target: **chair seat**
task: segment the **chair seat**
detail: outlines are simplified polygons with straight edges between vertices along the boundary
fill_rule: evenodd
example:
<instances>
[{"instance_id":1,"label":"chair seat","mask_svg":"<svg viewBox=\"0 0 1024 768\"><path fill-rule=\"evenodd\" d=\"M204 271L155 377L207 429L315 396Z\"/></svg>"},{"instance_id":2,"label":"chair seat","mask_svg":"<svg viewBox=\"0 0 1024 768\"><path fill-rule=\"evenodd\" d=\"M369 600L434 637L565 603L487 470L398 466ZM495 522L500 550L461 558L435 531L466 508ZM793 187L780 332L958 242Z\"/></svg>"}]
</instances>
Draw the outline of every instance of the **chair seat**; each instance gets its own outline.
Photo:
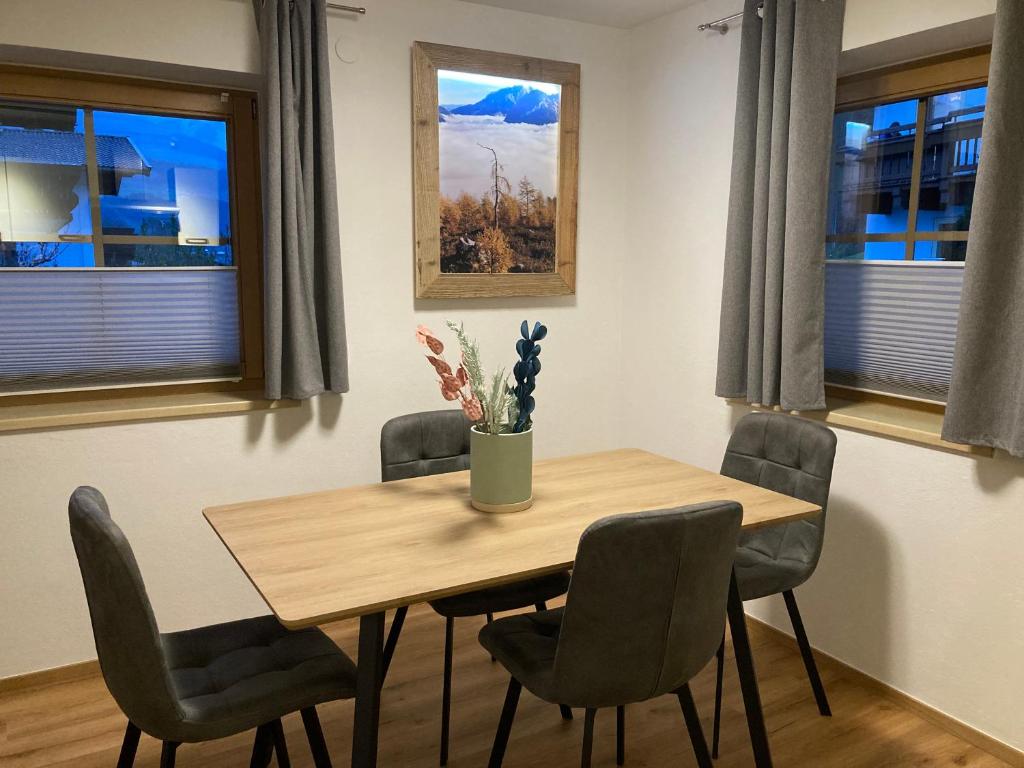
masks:
<instances>
[{"instance_id":1,"label":"chair seat","mask_svg":"<svg viewBox=\"0 0 1024 768\"><path fill-rule=\"evenodd\" d=\"M478 616L491 613L515 610L534 605L565 594L571 581L568 571L529 579L512 584L499 586L461 594L433 601L429 604L438 613L447 618Z\"/></svg>"},{"instance_id":2,"label":"chair seat","mask_svg":"<svg viewBox=\"0 0 1024 768\"><path fill-rule=\"evenodd\" d=\"M161 639L168 661L172 686L183 716L177 734L158 734L161 738L182 742L193 742L224 737L277 719L286 714L325 702L355 696L356 667L346 654L318 629L291 631L284 628L272 615L161 635Z\"/></svg>"},{"instance_id":3,"label":"chair seat","mask_svg":"<svg viewBox=\"0 0 1024 768\"><path fill-rule=\"evenodd\" d=\"M564 608L521 614L498 619L484 626L479 633L479 640L482 646L509 671L513 678L539 698L552 703L572 703L557 701L554 688L554 665Z\"/></svg>"},{"instance_id":4,"label":"chair seat","mask_svg":"<svg viewBox=\"0 0 1024 768\"><path fill-rule=\"evenodd\" d=\"M783 557L772 557L753 547L739 546L736 554L735 567L736 577L741 599L745 601L757 599L794 589L804 583L809 576L807 563Z\"/></svg>"}]
</instances>

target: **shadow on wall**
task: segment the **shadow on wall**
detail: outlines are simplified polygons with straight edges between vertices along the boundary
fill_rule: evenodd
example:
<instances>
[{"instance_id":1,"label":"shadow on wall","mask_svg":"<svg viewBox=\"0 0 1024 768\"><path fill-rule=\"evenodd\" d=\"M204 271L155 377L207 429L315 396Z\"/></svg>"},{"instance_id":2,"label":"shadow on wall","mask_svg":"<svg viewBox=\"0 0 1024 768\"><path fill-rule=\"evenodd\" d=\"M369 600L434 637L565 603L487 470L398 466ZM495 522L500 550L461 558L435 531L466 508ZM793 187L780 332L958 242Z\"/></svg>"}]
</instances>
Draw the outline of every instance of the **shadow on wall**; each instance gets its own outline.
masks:
<instances>
[{"instance_id":1,"label":"shadow on wall","mask_svg":"<svg viewBox=\"0 0 1024 768\"><path fill-rule=\"evenodd\" d=\"M877 510L868 510L853 500L833 494L829 502L824 549L816 572L806 584L795 591L810 641L815 648L879 679L892 679L891 637L893 630L893 617L901 613L894 604L893 579L895 554L890 540L877 518ZM762 613L770 623L792 635L791 625L782 598L777 596L764 600L767 610Z\"/></svg>"},{"instance_id":2,"label":"shadow on wall","mask_svg":"<svg viewBox=\"0 0 1024 768\"><path fill-rule=\"evenodd\" d=\"M1018 459L1003 451L997 451L993 458L980 458L975 461L975 471L980 488L986 493L995 493L1001 491L1007 486L1024 481L1024 459Z\"/></svg>"},{"instance_id":3,"label":"shadow on wall","mask_svg":"<svg viewBox=\"0 0 1024 768\"><path fill-rule=\"evenodd\" d=\"M336 426L340 419L344 399L342 395L331 393L326 393L301 403L300 407L269 411L259 411L248 414L246 424L246 438L249 445L254 445L260 441L267 429L268 419L271 423L273 431L272 439L279 443L288 443L316 420L322 430L331 430Z\"/></svg>"}]
</instances>

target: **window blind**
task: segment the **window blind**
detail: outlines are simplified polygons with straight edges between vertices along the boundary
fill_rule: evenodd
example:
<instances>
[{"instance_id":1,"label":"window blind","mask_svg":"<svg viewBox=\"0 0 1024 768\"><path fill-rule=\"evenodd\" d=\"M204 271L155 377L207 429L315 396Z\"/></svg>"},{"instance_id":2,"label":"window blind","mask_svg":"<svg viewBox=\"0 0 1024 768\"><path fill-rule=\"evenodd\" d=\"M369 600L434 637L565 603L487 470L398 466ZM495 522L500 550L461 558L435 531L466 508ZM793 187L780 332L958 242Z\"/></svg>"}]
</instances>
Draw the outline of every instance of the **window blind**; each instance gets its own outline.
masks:
<instances>
[{"instance_id":1,"label":"window blind","mask_svg":"<svg viewBox=\"0 0 1024 768\"><path fill-rule=\"evenodd\" d=\"M950 381L963 276L963 263L832 261L826 263L825 378L829 383L942 402L946 400Z\"/></svg>"},{"instance_id":2,"label":"window blind","mask_svg":"<svg viewBox=\"0 0 1024 768\"><path fill-rule=\"evenodd\" d=\"M45 269L0 271L0 392L161 383L200 379L241 377L236 269Z\"/></svg>"}]
</instances>

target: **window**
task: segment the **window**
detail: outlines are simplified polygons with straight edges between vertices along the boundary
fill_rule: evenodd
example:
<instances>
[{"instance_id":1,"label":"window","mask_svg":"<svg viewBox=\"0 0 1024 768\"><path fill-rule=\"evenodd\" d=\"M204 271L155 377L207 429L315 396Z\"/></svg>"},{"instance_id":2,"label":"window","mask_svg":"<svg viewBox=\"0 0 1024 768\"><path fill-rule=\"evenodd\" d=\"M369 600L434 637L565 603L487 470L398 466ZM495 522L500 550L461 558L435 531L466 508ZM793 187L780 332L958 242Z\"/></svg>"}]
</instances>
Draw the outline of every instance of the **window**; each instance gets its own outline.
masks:
<instances>
[{"instance_id":1,"label":"window","mask_svg":"<svg viewBox=\"0 0 1024 768\"><path fill-rule=\"evenodd\" d=\"M0 93L0 396L136 387L157 392L171 384L191 391L261 387L262 371L255 110L253 94L167 87L134 81L6 70Z\"/></svg>"},{"instance_id":2,"label":"window","mask_svg":"<svg viewBox=\"0 0 1024 768\"><path fill-rule=\"evenodd\" d=\"M840 85L840 105L835 114L826 247L825 382L841 387L939 403L945 402L950 381L960 296L978 164L982 149L982 130L986 98L987 55L974 52L960 60L918 64L895 73L888 71ZM853 103L842 103L844 91L862 96Z\"/></svg>"}]
</instances>

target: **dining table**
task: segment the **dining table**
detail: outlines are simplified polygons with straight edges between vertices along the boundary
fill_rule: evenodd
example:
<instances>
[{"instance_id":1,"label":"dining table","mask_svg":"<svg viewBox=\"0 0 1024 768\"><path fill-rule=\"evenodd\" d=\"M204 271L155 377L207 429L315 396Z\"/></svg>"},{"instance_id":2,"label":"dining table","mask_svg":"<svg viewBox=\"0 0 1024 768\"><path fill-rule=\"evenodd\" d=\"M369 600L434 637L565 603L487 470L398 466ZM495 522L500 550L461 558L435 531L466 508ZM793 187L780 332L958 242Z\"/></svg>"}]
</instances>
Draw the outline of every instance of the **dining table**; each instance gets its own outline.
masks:
<instances>
[{"instance_id":1,"label":"dining table","mask_svg":"<svg viewBox=\"0 0 1024 768\"><path fill-rule=\"evenodd\" d=\"M721 499L742 504L744 530L790 522L821 513L816 505L640 449L621 449L541 460L534 464L533 505L525 511L502 514L479 512L470 504L468 471L212 506L203 511L206 519L282 625L295 630L345 619L359 619L356 693L352 745L352 767L369 768L377 764L380 706L390 649L385 648L386 611L572 568L581 533L591 524L605 516L684 506ZM770 768L772 761L742 604L734 572L729 590L727 612L755 764L759 768Z\"/></svg>"}]
</instances>

